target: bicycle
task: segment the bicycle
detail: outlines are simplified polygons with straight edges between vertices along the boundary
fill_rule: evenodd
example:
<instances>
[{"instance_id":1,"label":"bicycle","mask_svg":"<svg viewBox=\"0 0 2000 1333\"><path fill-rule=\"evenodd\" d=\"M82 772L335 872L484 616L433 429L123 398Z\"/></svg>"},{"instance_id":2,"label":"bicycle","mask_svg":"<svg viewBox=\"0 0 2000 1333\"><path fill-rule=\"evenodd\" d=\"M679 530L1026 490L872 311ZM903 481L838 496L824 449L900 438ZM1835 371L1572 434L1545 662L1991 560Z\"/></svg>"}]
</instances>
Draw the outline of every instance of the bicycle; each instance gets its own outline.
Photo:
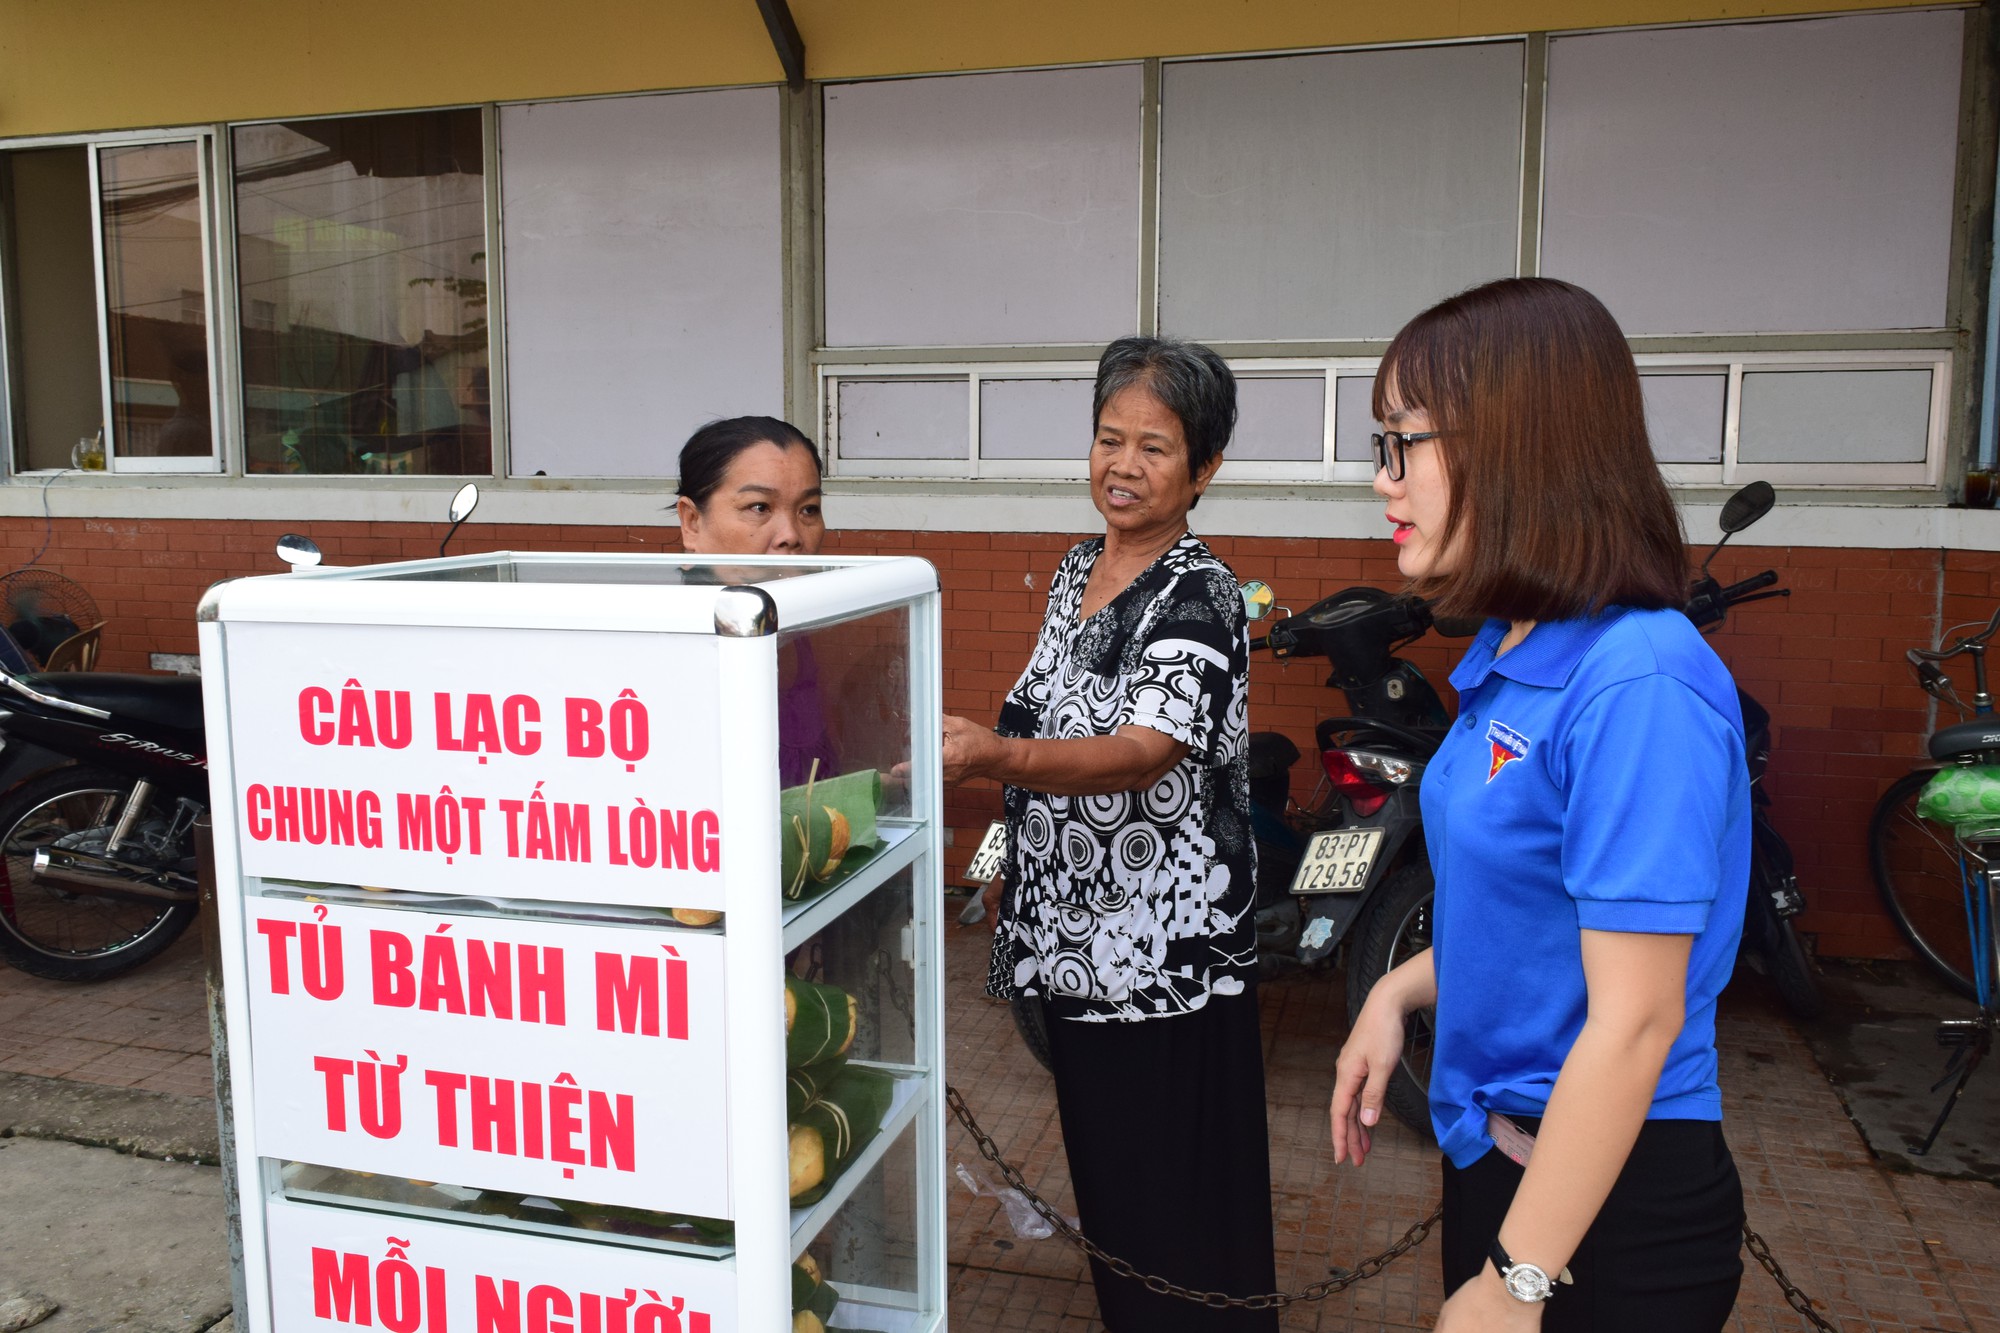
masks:
<instances>
[{"instance_id":1,"label":"bicycle","mask_svg":"<svg viewBox=\"0 0 2000 1333\"><path fill-rule=\"evenodd\" d=\"M1879 800L1870 825L1870 861L1878 889L1893 920L1917 954L1957 991L1973 999L1978 1009L1974 1018L1941 1020L1936 1037L1951 1054L1936 1088L1953 1087L1916 1156L1932 1147L1972 1074L1991 1049L2000 1021L2000 975L1996 974L1995 894L2000 890L2000 726L1988 686L1985 656L1988 643L2000 629L2000 610L1983 629L1934 649L1911 649L1906 654L1925 692L1965 714L1968 708L1939 664L1962 655L1972 658L1974 683L1970 720L1943 727L1929 738L1928 751L1935 764L1917 769L1897 780Z\"/></svg>"}]
</instances>

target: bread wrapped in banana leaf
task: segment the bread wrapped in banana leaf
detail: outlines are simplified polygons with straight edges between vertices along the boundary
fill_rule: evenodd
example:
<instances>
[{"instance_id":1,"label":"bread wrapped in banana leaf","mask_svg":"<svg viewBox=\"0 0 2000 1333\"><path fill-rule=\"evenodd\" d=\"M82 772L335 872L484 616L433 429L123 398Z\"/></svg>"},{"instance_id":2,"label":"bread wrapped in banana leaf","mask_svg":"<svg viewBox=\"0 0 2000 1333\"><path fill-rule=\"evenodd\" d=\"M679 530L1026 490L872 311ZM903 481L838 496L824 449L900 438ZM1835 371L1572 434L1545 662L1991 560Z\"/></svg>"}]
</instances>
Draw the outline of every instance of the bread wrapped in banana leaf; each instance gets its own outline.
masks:
<instances>
[{"instance_id":1,"label":"bread wrapped in banana leaf","mask_svg":"<svg viewBox=\"0 0 2000 1333\"><path fill-rule=\"evenodd\" d=\"M876 1136L893 1100L894 1079L886 1072L850 1065L842 1067L823 1087L817 1087L792 1118L789 1136L789 1171L791 1202L794 1207L807 1206L819 1200L856 1156Z\"/></svg>"},{"instance_id":2,"label":"bread wrapped in banana leaf","mask_svg":"<svg viewBox=\"0 0 2000 1333\"><path fill-rule=\"evenodd\" d=\"M815 760L813 777L803 785L780 792L781 836L781 887L787 901L803 901L820 895L871 858L881 847L876 821L881 805L881 776L879 770L863 770L835 777L820 777Z\"/></svg>"},{"instance_id":3,"label":"bread wrapped in banana leaf","mask_svg":"<svg viewBox=\"0 0 2000 1333\"><path fill-rule=\"evenodd\" d=\"M825 1278L810 1254L802 1256L792 1269L792 1308L795 1328L801 1327L797 1321L800 1315L810 1316L819 1328L823 1328L839 1300L838 1294Z\"/></svg>"},{"instance_id":4,"label":"bread wrapped in banana leaf","mask_svg":"<svg viewBox=\"0 0 2000 1333\"><path fill-rule=\"evenodd\" d=\"M858 1019L858 1004L852 995L838 987L806 981L787 973L785 980L786 1064L790 1070L843 1058L853 1045Z\"/></svg>"}]
</instances>

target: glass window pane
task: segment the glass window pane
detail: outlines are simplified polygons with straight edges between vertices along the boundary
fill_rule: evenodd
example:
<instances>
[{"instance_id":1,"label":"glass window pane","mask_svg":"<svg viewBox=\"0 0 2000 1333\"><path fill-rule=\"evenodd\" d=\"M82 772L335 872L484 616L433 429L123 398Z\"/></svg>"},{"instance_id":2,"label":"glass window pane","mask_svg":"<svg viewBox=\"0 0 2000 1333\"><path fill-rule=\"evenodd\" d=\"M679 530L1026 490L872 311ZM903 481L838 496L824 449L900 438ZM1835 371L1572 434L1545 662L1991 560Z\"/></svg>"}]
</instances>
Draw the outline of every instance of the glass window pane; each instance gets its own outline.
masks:
<instances>
[{"instance_id":1,"label":"glass window pane","mask_svg":"<svg viewBox=\"0 0 2000 1333\"><path fill-rule=\"evenodd\" d=\"M118 458L205 458L214 453L210 406L202 202L198 147L193 141L104 148L99 155L108 341L111 367L112 447Z\"/></svg>"},{"instance_id":2,"label":"glass window pane","mask_svg":"<svg viewBox=\"0 0 2000 1333\"><path fill-rule=\"evenodd\" d=\"M1140 225L1141 71L1134 65L896 80L828 86L824 94L825 335L831 346L929 346L1100 342L1136 331Z\"/></svg>"},{"instance_id":3,"label":"glass window pane","mask_svg":"<svg viewBox=\"0 0 2000 1333\"><path fill-rule=\"evenodd\" d=\"M1373 454L1371 436L1381 430L1381 425L1374 417L1372 403L1374 376L1341 376L1336 385L1336 460L1344 462L1372 462Z\"/></svg>"},{"instance_id":4,"label":"glass window pane","mask_svg":"<svg viewBox=\"0 0 2000 1333\"><path fill-rule=\"evenodd\" d=\"M1938 10L1802 21L1599 33L1555 38L1550 42L1542 271L1582 284L1603 299L1629 335L1938 327L1945 323L1960 91L1963 12Z\"/></svg>"},{"instance_id":5,"label":"glass window pane","mask_svg":"<svg viewBox=\"0 0 2000 1333\"><path fill-rule=\"evenodd\" d=\"M248 471L257 472L476 474L491 472L482 128L478 110L461 110L244 126L233 130Z\"/></svg>"},{"instance_id":6,"label":"glass window pane","mask_svg":"<svg viewBox=\"0 0 2000 1333\"><path fill-rule=\"evenodd\" d=\"M1725 373L1680 374L1679 373L1644 373L1640 376L1648 434L1656 460L1662 463L1720 463L1723 455L1723 433L1728 379Z\"/></svg>"},{"instance_id":7,"label":"glass window pane","mask_svg":"<svg viewBox=\"0 0 2000 1333\"><path fill-rule=\"evenodd\" d=\"M784 417L783 273L779 93L767 87L511 106L500 109L509 352L510 466L515 475L667 477L676 474L679 443L707 421L753 413Z\"/></svg>"},{"instance_id":8,"label":"glass window pane","mask_svg":"<svg viewBox=\"0 0 2000 1333\"><path fill-rule=\"evenodd\" d=\"M1927 454L1932 373L1927 370L1856 371L1747 371L1743 377L1737 456L1742 463L1922 463Z\"/></svg>"},{"instance_id":9,"label":"glass window pane","mask_svg":"<svg viewBox=\"0 0 2000 1333\"><path fill-rule=\"evenodd\" d=\"M967 459L968 453L970 382L964 379L943 380L845 380L838 385L838 455L850 459Z\"/></svg>"},{"instance_id":10,"label":"glass window pane","mask_svg":"<svg viewBox=\"0 0 2000 1333\"><path fill-rule=\"evenodd\" d=\"M103 423L88 151L81 146L8 152L0 157L0 201L8 209L0 235L7 245L0 257L0 293L5 293L10 418L16 467L23 470L69 467L79 438L94 437Z\"/></svg>"},{"instance_id":11,"label":"glass window pane","mask_svg":"<svg viewBox=\"0 0 2000 1333\"><path fill-rule=\"evenodd\" d=\"M981 457L992 460L1050 460L1074 462L1081 467L1088 462L1091 439L1091 420L1094 380L1081 378L1047 379L992 379L981 383Z\"/></svg>"},{"instance_id":12,"label":"glass window pane","mask_svg":"<svg viewBox=\"0 0 2000 1333\"><path fill-rule=\"evenodd\" d=\"M1170 63L1163 74L1160 206L1160 297L1162 326L1177 335L1206 339L1388 338L1419 310L1455 291L1517 271L1523 46L1517 41L1243 60Z\"/></svg>"},{"instance_id":13,"label":"glass window pane","mask_svg":"<svg viewBox=\"0 0 2000 1333\"><path fill-rule=\"evenodd\" d=\"M1322 376L1250 377L1238 377L1238 422L1225 456L1231 460L1319 462L1324 456L1325 414L1325 380Z\"/></svg>"}]
</instances>

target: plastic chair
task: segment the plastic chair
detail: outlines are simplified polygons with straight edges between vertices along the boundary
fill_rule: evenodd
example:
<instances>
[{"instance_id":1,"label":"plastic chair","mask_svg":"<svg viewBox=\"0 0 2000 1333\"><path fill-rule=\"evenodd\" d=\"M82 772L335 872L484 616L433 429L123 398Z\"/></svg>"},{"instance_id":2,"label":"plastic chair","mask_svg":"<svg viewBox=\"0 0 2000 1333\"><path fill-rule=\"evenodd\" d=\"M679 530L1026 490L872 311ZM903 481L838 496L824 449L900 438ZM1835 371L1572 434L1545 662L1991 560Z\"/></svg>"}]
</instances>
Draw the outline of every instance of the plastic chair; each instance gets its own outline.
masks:
<instances>
[{"instance_id":1,"label":"plastic chair","mask_svg":"<svg viewBox=\"0 0 2000 1333\"><path fill-rule=\"evenodd\" d=\"M42 667L43 672L88 671L94 669L100 646L100 634L105 622L99 622L64 640L51 649Z\"/></svg>"}]
</instances>

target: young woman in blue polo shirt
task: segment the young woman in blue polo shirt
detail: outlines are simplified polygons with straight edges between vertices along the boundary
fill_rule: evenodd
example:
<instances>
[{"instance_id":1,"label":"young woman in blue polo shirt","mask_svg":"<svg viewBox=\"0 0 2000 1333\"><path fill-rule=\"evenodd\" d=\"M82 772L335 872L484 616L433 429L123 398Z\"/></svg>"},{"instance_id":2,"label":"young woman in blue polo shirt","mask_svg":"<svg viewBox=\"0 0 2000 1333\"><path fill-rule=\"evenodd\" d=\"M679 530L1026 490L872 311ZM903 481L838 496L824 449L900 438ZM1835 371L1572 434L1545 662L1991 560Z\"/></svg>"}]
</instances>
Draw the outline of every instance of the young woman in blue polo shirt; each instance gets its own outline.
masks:
<instances>
[{"instance_id":1,"label":"young woman in blue polo shirt","mask_svg":"<svg viewBox=\"0 0 2000 1333\"><path fill-rule=\"evenodd\" d=\"M1339 1059L1331 1115L1336 1159L1364 1160L1411 1011L1436 1004L1436 1042L1430 1089L1432 1119L1445 1157L1442 1333L1533 1330L1700 1333L1725 1327L1740 1280L1741 1188L1720 1128L1714 1005L1734 963L1748 877L1750 806L1738 703L1729 674L1679 610L1688 584L1682 530L1648 443L1639 380L1624 336L1591 294L1553 279L1509 279L1464 292L1415 318L1391 343L1375 382L1378 476L1403 574L1444 613L1490 618L1453 674L1461 715L1422 779L1424 825L1436 886L1432 947L1383 977L1365 1002Z\"/></svg>"}]
</instances>

